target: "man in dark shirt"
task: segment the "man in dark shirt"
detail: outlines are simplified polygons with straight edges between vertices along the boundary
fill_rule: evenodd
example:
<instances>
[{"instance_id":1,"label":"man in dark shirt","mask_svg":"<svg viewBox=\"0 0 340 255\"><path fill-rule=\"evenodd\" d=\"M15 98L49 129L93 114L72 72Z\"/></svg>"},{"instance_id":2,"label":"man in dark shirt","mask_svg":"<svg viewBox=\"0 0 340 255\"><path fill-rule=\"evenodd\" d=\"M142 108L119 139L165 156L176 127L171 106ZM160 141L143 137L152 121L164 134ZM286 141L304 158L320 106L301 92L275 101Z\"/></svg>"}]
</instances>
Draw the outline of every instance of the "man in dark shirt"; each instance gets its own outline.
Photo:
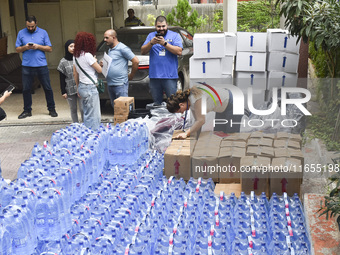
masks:
<instances>
[{"instance_id":1,"label":"man in dark shirt","mask_svg":"<svg viewBox=\"0 0 340 255\"><path fill-rule=\"evenodd\" d=\"M125 27L140 26L145 26L145 25L138 17L134 16L134 11L133 9L129 9L127 12L129 17L125 19Z\"/></svg>"}]
</instances>

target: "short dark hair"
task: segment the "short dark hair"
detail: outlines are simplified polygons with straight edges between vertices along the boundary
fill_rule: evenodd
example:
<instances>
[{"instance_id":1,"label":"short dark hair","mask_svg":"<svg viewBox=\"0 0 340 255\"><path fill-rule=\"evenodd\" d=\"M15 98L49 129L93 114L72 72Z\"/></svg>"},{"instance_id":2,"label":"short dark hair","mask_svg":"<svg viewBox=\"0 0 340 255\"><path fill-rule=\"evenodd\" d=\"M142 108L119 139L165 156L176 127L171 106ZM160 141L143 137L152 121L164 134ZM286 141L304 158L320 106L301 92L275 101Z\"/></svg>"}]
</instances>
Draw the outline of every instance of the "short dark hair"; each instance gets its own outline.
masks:
<instances>
[{"instance_id":1,"label":"short dark hair","mask_svg":"<svg viewBox=\"0 0 340 255\"><path fill-rule=\"evenodd\" d=\"M134 9L131 8L127 10L128 14L131 10L134 14Z\"/></svg>"},{"instance_id":2,"label":"short dark hair","mask_svg":"<svg viewBox=\"0 0 340 255\"><path fill-rule=\"evenodd\" d=\"M161 15L157 17L155 21L155 26L157 23L158 22L164 22L165 21L167 23L166 17Z\"/></svg>"},{"instance_id":3,"label":"short dark hair","mask_svg":"<svg viewBox=\"0 0 340 255\"><path fill-rule=\"evenodd\" d=\"M26 18L26 22L30 22L28 23L33 22L37 23L36 17L32 15L28 15Z\"/></svg>"}]
</instances>

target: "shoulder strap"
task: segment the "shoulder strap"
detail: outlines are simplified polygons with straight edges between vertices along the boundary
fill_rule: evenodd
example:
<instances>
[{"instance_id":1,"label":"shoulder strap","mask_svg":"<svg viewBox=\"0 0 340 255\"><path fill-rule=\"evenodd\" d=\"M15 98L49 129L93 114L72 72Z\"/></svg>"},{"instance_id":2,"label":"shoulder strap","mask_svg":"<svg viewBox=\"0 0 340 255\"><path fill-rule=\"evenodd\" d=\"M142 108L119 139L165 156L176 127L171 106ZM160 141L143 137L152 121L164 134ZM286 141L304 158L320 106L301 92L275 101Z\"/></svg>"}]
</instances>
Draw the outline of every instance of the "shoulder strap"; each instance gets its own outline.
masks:
<instances>
[{"instance_id":1,"label":"shoulder strap","mask_svg":"<svg viewBox=\"0 0 340 255\"><path fill-rule=\"evenodd\" d=\"M75 58L76 63L80 69L93 83L93 84L97 85L96 84L92 78L92 77L89 76L82 68L79 64L77 60L77 58Z\"/></svg>"}]
</instances>

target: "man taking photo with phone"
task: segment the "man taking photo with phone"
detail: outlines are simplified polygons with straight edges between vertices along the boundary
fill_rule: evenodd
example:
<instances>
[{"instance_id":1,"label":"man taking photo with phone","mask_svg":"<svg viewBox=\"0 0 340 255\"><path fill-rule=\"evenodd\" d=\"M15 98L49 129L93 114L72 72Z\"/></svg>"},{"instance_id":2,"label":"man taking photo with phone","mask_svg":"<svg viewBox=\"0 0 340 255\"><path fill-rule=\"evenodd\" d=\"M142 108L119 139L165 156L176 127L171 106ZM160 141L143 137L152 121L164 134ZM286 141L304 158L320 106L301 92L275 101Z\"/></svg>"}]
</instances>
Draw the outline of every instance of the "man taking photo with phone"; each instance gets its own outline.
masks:
<instances>
[{"instance_id":1,"label":"man taking photo with phone","mask_svg":"<svg viewBox=\"0 0 340 255\"><path fill-rule=\"evenodd\" d=\"M5 90L5 92L1 95L0 96L0 105L4 102L7 97L9 97L12 93L12 91ZM4 110L0 107L0 121L6 118L6 114Z\"/></svg>"},{"instance_id":2,"label":"man taking photo with phone","mask_svg":"<svg viewBox=\"0 0 340 255\"><path fill-rule=\"evenodd\" d=\"M55 109L55 105L52 88L50 82L49 72L46 59L45 52L52 52L52 46L47 32L37 26L37 21L35 16L27 16L26 21L26 28L19 31L16 42L16 52L23 53L22 68L23 95L24 105L24 111L17 118L21 119L32 116L32 98L31 91L35 75L37 76L44 89L48 109L50 117L57 117L58 115Z\"/></svg>"},{"instance_id":3,"label":"man taking photo with phone","mask_svg":"<svg viewBox=\"0 0 340 255\"><path fill-rule=\"evenodd\" d=\"M163 100L163 92L164 90L168 98L177 91L178 70L178 61L177 56L181 55L183 46L181 38L179 34L168 29L167 21L164 16L157 16L155 23L156 31L151 33L147 36L146 40L141 48L141 53L144 55L150 52L149 75L150 80L149 85L152 97L155 105L161 105Z\"/></svg>"}]
</instances>

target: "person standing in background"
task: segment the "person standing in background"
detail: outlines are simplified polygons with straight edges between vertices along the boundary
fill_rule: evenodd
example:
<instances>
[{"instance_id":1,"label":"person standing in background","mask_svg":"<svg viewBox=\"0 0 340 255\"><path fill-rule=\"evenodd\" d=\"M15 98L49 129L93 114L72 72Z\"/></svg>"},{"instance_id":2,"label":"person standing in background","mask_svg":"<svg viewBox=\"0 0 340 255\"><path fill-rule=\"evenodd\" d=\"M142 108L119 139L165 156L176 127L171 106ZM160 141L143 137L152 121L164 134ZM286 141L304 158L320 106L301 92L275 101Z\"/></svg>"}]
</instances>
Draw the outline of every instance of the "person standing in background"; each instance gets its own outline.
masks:
<instances>
[{"instance_id":1,"label":"person standing in background","mask_svg":"<svg viewBox=\"0 0 340 255\"><path fill-rule=\"evenodd\" d=\"M114 107L114 100L120 96L124 97L128 97L129 80L132 80L135 74L138 69L139 63L138 59L128 46L118 41L117 34L115 30L111 29L104 32L104 40L109 48L108 52L108 56L112 58L112 61L106 78L108 86L108 90L112 107ZM128 72L128 61L132 61L132 66L130 74Z\"/></svg>"},{"instance_id":2,"label":"person standing in background","mask_svg":"<svg viewBox=\"0 0 340 255\"><path fill-rule=\"evenodd\" d=\"M94 35L90 33L86 32L78 32L75 39L75 44L73 62L73 73L79 96L80 96L83 110L83 119L85 126L94 130L98 129L100 125L101 121L101 115L99 94L96 85L98 81L97 78L97 73L102 73L102 68L97 62L95 55L96 51L96 41Z\"/></svg>"},{"instance_id":3,"label":"person standing in background","mask_svg":"<svg viewBox=\"0 0 340 255\"><path fill-rule=\"evenodd\" d=\"M128 12L128 16L125 20L125 27L140 26L145 26L145 25L139 18L134 15L135 14L133 9L129 8L131 9L128 9L127 14Z\"/></svg>"},{"instance_id":4,"label":"person standing in background","mask_svg":"<svg viewBox=\"0 0 340 255\"><path fill-rule=\"evenodd\" d=\"M28 16L26 19L26 28L19 31L16 42L16 53L22 53L22 75L23 89L24 111L17 117L21 119L32 116L32 98L31 91L34 79L37 74L39 80L43 87L50 117L57 117L58 115L55 109L55 104L53 95L53 91L51 87L45 52L52 52L52 46L47 32L37 26L37 21L35 16Z\"/></svg>"},{"instance_id":5,"label":"person standing in background","mask_svg":"<svg viewBox=\"0 0 340 255\"><path fill-rule=\"evenodd\" d=\"M155 105L161 105L163 100L163 92L164 90L168 98L177 91L178 70L178 60L177 56L181 56L183 47L182 40L179 34L168 29L166 18L163 16L157 16L155 23L156 31L151 33L147 36L146 40L141 48L141 53L144 55L150 52L150 56L149 75L150 79L149 86Z\"/></svg>"},{"instance_id":6,"label":"person standing in background","mask_svg":"<svg viewBox=\"0 0 340 255\"><path fill-rule=\"evenodd\" d=\"M69 105L71 113L72 122L79 122L78 117L77 106L78 104L82 117L83 115L80 99L77 92L77 86L74 79L73 72L73 60L74 44L74 40L68 40L65 44L65 56L61 59L57 69L60 75L60 84L61 92L62 96L66 99Z\"/></svg>"}]
</instances>

